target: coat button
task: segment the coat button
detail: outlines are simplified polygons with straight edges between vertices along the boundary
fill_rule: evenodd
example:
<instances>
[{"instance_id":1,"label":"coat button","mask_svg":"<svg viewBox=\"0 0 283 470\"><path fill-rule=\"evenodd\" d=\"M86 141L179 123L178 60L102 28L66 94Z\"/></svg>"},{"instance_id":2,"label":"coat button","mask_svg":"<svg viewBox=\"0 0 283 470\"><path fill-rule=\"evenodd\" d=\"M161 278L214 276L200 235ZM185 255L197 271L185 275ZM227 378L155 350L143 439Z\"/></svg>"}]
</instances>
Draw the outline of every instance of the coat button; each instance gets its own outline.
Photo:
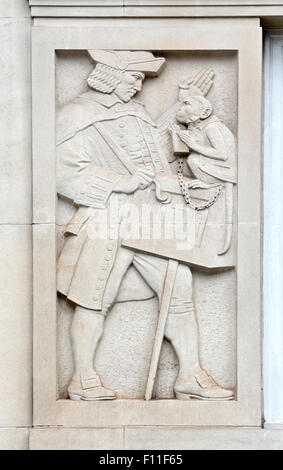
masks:
<instances>
[{"instance_id":1,"label":"coat button","mask_svg":"<svg viewBox=\"0 0 283 470\"><path fill-rule=\"evenodd\" d=\"M107 248L108 251L113 251L113 245L109 245Z\"/></svg>"},{"instance_id":2,"label":"coat button","mask_svg":"<svg viewBox=\"0 0 283 470\"><path fill-rule=\"evenodd\" d=\"M100 299L97 297L93 297L93 301L96 302Z\"/></svg>"},{"instance_id":3,"label":"coat button","mask_svg":"<svg viewBox=\"0 0 283 470\"><path fill-rule=\"evenodd\" d=\"M124 128L125 126L125 124L124 123L120 123L119 126L120 128Z\"/></svg>"},{"instance_id":4,"label":"coat button","mask_svg":"<svg viewBox=\"0 0 283 470\"><path fill-rule=\"evenodd\" d=\"M109 255L108 255L106 256L105 257L105 261L111 261L112 259L113 258Z\"/></svg>"}]
</instances>

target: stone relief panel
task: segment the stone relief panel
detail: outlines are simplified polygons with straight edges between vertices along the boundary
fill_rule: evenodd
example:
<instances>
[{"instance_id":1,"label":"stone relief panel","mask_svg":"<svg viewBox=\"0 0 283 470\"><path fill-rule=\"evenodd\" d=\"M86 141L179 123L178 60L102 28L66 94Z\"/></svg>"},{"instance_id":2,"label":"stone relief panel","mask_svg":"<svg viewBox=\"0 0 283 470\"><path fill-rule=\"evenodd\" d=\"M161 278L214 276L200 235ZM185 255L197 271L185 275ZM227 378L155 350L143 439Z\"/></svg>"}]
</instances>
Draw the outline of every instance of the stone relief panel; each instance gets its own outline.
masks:
<instances>
[{"instance_id":1,"label":"stone relief panel","mask_svg":"<svg viewBox=\"0 0 283 470\"><path fill-rule=\"evenodd\" d=\"M235 137L237 133L237 55L225 53L196 53L92 50L75 52L58 52L56 65L57 119L58 256L57 279L58 294L57 349L58 397L89 401L122 398L159 399L164 398L214 400L231 400L236 398L236 276L234 260L237 206L237 170Z\"/></svg>"}]
</instances>

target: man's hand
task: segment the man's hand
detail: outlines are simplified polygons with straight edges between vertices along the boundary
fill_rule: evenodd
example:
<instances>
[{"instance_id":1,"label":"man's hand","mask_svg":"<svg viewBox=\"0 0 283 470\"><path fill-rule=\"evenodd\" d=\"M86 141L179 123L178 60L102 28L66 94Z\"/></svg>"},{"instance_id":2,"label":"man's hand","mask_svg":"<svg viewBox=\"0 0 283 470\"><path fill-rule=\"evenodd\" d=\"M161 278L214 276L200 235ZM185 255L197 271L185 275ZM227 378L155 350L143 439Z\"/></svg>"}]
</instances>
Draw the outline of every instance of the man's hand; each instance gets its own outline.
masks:
<instances>
[{"instance_id":1,"label":"man's hand","mask_svg":"<svg viewBox=\"0 0 283 470\"><path fill-rule=\"evenodd\" d=\"M152 184L155 177L153 170L149 167L145 167L147 168L142 168L137 170L132 176L126 176L121 178L116 185L112 191L120 193L130 194L134 192L139 189L145 189Z\"/></svg>"}]
</instances>

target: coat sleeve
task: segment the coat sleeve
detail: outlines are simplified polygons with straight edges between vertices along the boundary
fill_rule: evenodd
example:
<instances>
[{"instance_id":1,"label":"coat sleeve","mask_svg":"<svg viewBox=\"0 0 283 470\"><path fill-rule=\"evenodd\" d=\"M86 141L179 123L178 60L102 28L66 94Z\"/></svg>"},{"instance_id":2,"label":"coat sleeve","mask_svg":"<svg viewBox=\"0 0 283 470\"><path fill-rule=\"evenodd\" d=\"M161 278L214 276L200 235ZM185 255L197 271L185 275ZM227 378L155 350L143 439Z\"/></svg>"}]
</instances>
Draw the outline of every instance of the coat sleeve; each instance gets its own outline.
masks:
<instances>
[{"instance_id":1,"label":"coat sleeve","mask_svg":"<svg viewBox=\"0 0 283 470\"><path fill-rule=\"evenodd\" d=\"M75 204L97 208L105 208L109 198L115 186L122 176L116 172L108 168L93 164L93 151L88 144L90 140L87 135L92 129L79 132L71 138L61 143L57 146L57 191L59 195L72 200Z\"/></svg>"}]
</instances>

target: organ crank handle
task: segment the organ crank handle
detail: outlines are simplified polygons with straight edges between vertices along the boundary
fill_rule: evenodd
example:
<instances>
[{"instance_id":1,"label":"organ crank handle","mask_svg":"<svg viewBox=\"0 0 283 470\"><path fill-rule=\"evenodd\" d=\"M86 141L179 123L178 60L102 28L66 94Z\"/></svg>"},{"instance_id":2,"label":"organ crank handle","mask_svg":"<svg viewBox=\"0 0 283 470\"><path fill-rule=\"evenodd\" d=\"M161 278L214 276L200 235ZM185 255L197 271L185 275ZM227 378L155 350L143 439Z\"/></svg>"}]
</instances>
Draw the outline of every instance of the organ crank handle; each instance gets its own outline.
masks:
<instances>
[{"instance_id":1,"label":"organ crank handle","mask_svg":"<svg viewBox=\"0 0 283 470\"><path fill-rule=\"evenodd\" d=\"M172 199L170 195L170 194L163 192L162 194L161 189L160 181L156 178L153 181L156 187L156 199L161 202L161 203L166 204L170 203Z\"/></svg>"}]
</instances>

